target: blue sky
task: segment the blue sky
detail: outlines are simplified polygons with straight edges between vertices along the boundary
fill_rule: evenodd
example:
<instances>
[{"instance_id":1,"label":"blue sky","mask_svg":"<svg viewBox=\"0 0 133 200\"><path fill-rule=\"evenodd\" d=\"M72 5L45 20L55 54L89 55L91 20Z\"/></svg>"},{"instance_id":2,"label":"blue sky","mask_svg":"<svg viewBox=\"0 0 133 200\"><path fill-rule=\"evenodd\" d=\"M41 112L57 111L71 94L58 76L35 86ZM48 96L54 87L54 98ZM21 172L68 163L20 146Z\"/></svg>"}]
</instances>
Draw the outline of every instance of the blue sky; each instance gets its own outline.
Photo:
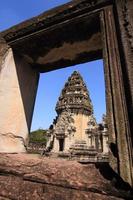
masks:
<instances>
[{"instance_id":1,"label":"blue sky","mask_svg":"<svg viewBox=\"0 0 133 200\"><path fill-rule=\"evenodd\" d=\"M55 110L55 106L62 89L64 85L68 78L74 70L78 70L81 73L88 88L90 95L94 108L94 114L98 122L100 122L102 117L102 113L106 113L105 98L104 74L103 71L103 64L102 60L95 61L70 67L63 69L57 70L47 73L41 74L39 84L36 101L34 112L31 129L34 130L40 128L48 128L52 122L56 115ZM23 1L15 0L0 0L0 31L4 30L12 26L37 15L56 6L69 2L68 0L21 0Z\"/></svg>"},{"instance_id":2,"label":"blue sky","mask_svg":"<svg viewBox=\"0 0 133 200\"><path fill-rule=\"evenodd\" d=\"M0 0L0 31L1 31L21 22L25 20L40 14L41 13L57 6L71 1L69 0Z\"/></svg>"},{"instance_id":3,"label":"blue sky","mask_svg":"<svg viewBox=\"0 0 133 200\"><path fill-rule=\"evenodd\" d=\"M50 72L41 74L38 90L36 101L36 103L34 113L32 124L32 128L33 130L39 127L43 127L47 129L52 122L56 115L55 108L55 106L62 89L63 89L64 85L68 78L72 73L75 70L79 71L83 78L86 84L90 94L90 97L92 101L94 108L94 113L96 118L98 122L100 122L102 117L102 114L106 112L105 109L105 92L104 83L103 66L103 62L102 60L99 60L95 61L70 67L68 67L64 69L57 70Z\"/></svg>"}]
</instances>

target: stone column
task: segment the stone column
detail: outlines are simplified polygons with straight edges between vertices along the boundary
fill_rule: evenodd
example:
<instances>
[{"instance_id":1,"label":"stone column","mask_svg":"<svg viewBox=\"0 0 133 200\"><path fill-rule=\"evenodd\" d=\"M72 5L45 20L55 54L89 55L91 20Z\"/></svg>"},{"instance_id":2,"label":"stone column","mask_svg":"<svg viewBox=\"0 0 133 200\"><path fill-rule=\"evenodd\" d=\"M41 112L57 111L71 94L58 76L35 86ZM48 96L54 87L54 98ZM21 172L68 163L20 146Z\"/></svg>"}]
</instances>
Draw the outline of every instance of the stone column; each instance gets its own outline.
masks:
<instances>
[{"instance_id":1,"label":"stone column","mask_svg":"<svg viewBox=\"0 0 133 200\"><path fill-rule=\"evenodd\" d=\"M125 80L126 74L123 70L123 62L126 68L128 67L124 62L121 50L124 48L119 44L120 38L119 36L117 39L119 26L118 22L116 27L115 23L119 19L114 18L112 6L105 9L103 16L101 15L103 29L104 45L105 70L106 90L107 114L107 121L109 133L109 144L110 148L109 161L111 166L123 179L126 182L133 186L133 169L132 160L133 156L132 152L131 135L131 127L129 123L129 119L127 106L129 102L127 102L127 96L125 90L126 90L131 94L128 88L128 83L126 80L126 87L125 84ZM121 2L127 2L125 1L116 1L120 3ZM120 8L118 5L118 11Z\"/></svg>"},{"instance_id":2,"label":"stone column","mask_svg":"<svg viewBox=\"0 0 133 200\"><path fill-rule=\"evenodd\" d=\"M124 162L126 166L130 166L130 169L126 169L125 165L121 165L121 169L124 171L126 170L131 181L128 179L125 180L130 183L133 187L133 1L131 0L118 0L114 3L116 4L116 9L117 15L116 19L118 20L117 22L119 26L115 27L118 28L117 32L120 43L119 44L119 49L122 62L121 61L123 75L123 79L125 96L124 107L126 104L127 113L125 113L126 117L125 124L126 128L124 141L128 144L125 146L122 145L122 150L123 148L122 156L125 152L126 147L128 151L127 153L126 151L126 156L128 157L128 161L127 163L125 159Z\"/></svg>"},{"instance_id":3,"label":"stone column","mask_svg":"<svg viewBox=\"0 0 133 200\"><path fill-rule=\"evenodd\" d=\"M107 130L106 129L102 131L103 147L103 153L106 153L104 154L108 153L109 149L108 144L108 137Z\"/></svg>"},{"instance_id":4,"label":"stone column","mask_svg":"<svg viewBox=\"0 0 133 200\"><path fill-rule=\"evenodd\" d=\"M13 153L25 152L25 147L27 143L28 135L30 129L32 116L33 112L34 103L38 84L39 74L34 70L31 67L23 58L18 56L14 56L11 48L5 44L3 40L1 40L0 43L0 99L0 152Z\"/></svg>"},{"instance_id":5,"label":"stone column","mask_svg":"<svg viewBox=\"0 0 133 200\"><path fill-rule=\"evenodd\" d=\"M68 153L70 148L72 144L72 141L75 141L70 137L72 136L68 136L64 138L64 152Z\"/></svg>"}]
</instances>

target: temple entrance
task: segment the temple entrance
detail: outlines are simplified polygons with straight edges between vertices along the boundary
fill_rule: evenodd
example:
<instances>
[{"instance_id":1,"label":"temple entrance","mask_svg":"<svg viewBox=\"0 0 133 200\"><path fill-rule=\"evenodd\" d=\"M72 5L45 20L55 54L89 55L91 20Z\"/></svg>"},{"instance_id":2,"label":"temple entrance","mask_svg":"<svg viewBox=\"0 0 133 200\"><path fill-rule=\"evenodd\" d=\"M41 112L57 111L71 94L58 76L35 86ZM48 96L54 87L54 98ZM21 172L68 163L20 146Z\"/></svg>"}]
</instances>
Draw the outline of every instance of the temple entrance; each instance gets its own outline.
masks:
<instances>
[{"instance_id":1,"label":"temple entrance","mask_svg":"<svg viewBox=\"0 0 133 200\"><path fill-rule=\"evenodd\" d=\"M30 129L38 83L40 73L62 68L103 58L104 60L104 70L106 86L107 118L109 126L110 142L118 151L115 157L111 148L110 164L115 171L119 172L120 176L126 181L131 184L133 183L132 174L132 138L131 134L132 128L132 89L132 72L131 68L132 64L131 52L130 32L129 21L131 13L126 13L128 9L122 9L130 6L127 2L119 1L72 1L71 3L56 10L50 11L34 19L10 29L1 34L2 39L0 41L1 45L0 64L1 64L0 71L1 74L0 79L1 94L0 99L1 110L0 125L0 152L22 152L26 151L27 140ZM115 26L117 22L118 27Z\"/></svg>"},{"instance_id":2,"label":"temple entrance","mask_svg":"<svg viewBox=\"0 0 133 200\"><path fill-rule=\"evenodd\" d=\"M59 151L63 151L64 149L64 139L59 139Z\"/></svg>"}]
</instances>

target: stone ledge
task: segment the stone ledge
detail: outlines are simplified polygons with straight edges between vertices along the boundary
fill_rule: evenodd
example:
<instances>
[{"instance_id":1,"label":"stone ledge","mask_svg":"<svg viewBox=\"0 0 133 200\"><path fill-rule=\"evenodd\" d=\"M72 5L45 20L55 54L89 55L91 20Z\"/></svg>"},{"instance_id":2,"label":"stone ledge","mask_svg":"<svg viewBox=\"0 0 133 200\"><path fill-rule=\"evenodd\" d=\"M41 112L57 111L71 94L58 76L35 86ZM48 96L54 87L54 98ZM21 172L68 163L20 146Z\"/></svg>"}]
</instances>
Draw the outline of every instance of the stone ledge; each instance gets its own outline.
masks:
<instances>
[{"instance_id":1,"label":"stone ledge","mask_svg":"<svg viewBox=\"0 0 133 200\"><path fill-rule=\"evenodd\" d=\"M32 199L59 200L57 199L66 200L70 199L73 200L83 200L94 199L111 200L124 199L124 194L127 194L128 187L126 192L119 188L119 190L112 186L111 181L116 177L108 171L108 175L103 173L102 168L105 170L107 166L97 166L94 164L81 165L75 161L68 161L61 159L53 159L38 157L34 155L22 154L11 154L13 155L5 154L0 154L0 199L4 198L13 199Z\"/></svg>"}]
</instances>

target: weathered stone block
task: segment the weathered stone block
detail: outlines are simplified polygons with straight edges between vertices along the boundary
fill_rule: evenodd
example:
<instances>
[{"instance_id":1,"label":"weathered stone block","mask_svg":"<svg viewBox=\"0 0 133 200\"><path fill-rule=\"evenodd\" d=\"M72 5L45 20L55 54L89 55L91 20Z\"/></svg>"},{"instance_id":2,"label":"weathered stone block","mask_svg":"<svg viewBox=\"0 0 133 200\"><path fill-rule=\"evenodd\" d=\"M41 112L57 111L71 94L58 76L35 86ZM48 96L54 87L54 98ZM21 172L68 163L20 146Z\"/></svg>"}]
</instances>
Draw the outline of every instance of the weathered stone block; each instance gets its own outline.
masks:
<instances>
[{"instance_id":1,"label":"weathered stone block","mask_svg":"<svg viewBox=\"0 0 133 200\"><path fill-rule=\"evenodd\" d=\"M27 145L28 135L30 128L33 109L38 81L38 73L34 70L26 62L23 58L16 55L14 56L13 52L10 47L6 52L1 58L2 62L1 61L0 72L0 103L1 107L0 112L0 138L1 136L0 143L0 152L6 152L10 153L15 152L25 152L25 145Z\"/></svg>"},{"instance_id":2,"label":"weathered stone block","mask_svg":"<svg viewBox=\"0 0 133 200\"><path fill-rule=\"evenodd\" d=\"M25 146L24 139L22 137L16 136L11 133L7 133L5 134L0 134L0 151L3 152L8 152L13 153L17 152L17 153L21 152L25 152Z\"/></svg>"}]
</instances>

